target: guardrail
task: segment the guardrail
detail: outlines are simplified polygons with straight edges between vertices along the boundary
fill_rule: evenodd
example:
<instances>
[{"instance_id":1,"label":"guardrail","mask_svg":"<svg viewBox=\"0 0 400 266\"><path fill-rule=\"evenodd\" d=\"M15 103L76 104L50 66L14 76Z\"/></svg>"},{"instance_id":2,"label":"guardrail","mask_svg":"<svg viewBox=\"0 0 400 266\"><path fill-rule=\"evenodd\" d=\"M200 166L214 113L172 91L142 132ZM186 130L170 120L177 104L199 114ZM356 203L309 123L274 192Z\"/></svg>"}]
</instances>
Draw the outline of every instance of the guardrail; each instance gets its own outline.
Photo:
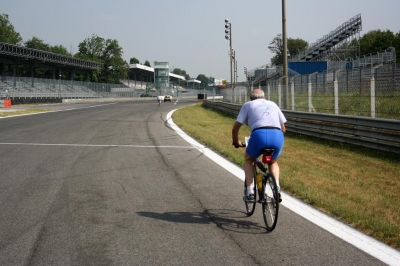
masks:
<instances>
[{"instance_id":1,"label":"guardrail","mask_svg":"<svg viewBox=\"0 0 400 266\"><path fill-rule=\"evenodd\" d=\"M336 115L328 114L301 112L282 110L287 120L286 127L288 132L307 135L330 140L347 143L400 154L400 120L382 119L353 116ZM236 117L240 111L241 105L221 102L214 102L206 100L202 102L204 106L230 114Z\"/></svg>"}]
</instances>

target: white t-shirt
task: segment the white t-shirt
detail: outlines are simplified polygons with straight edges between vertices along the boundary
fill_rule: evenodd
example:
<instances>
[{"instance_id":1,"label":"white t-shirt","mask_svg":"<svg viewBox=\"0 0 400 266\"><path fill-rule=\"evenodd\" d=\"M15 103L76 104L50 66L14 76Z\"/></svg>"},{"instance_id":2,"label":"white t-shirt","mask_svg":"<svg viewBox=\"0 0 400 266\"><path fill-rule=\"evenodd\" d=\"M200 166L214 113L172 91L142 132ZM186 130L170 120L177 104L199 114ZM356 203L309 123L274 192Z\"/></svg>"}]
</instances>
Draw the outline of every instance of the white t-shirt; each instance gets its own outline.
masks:
<instances>
[{"instance_id":1,"label":"white t-shirt","mask_svg":"<svg viewBox=\"0 0 400 266\"><path fill-rule=\"evenodd\" d=\"M272 127L281 128L281 124L283 124L287 121L285 117L280 109L277 104L271 101L264 99L257 99L252 101L246 102L242 107L237 117L236 121L242 124L247 123L251 131L257 128L264 127Z\"/></svg>"}]
</instances>

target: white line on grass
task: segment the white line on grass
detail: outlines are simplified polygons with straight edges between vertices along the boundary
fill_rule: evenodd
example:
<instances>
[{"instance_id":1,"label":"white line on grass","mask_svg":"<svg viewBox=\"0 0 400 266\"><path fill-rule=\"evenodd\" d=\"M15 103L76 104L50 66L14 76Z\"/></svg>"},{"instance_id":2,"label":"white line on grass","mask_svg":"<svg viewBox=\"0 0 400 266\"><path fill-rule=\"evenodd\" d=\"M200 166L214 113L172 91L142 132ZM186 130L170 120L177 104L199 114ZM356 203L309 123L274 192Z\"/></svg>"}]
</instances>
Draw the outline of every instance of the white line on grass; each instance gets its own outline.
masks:
<instances>
[{"instance_id":1,"label":"white line on grass","mask_svg":"<svg viewBox=\"0 0 400 266\"><path fill-rule=\"evenodd\" d=\"M389 265L400 265L400 252L381 242L360 232L341 222L329 216L291 196L281 191L284 199L282 205L306 219L326 230L363 251ZM167 114L167 120L171 127L184 139L205 155L217 163L237 177L244 181L244 173L243 169L225 159L211 150L190 137L175 124L172 119L172 114L176 109Z\"/></svg>"}]
</instances>

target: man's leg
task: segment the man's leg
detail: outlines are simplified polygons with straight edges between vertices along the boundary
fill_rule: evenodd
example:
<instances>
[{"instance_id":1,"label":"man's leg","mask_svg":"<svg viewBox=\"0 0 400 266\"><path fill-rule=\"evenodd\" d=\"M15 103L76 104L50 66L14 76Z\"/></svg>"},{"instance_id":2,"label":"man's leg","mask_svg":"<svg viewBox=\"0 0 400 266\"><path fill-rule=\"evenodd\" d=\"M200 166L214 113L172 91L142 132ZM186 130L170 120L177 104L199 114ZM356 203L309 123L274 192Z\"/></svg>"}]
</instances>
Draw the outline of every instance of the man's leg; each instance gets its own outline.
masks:
<instances>
[{"instance_id":1,"label":"man's leg","mask_svg":"<svg viewBox=\"0 0 400 266\"><path fill-rule=\"evenodd\" d=\"M280 171L279 166L276 160L270 165L270 170L273 175L274 176L278 187L279 197L279 202L281 202L282 201L280 191L279 177Z\"/></svg>"},{"instance_id":2,"label":"man's leg","mask_svg":"<svg viewBox=\"0 0 400 266\"><path fill-rule=\"evenodd\" d=\"M276 160L270 165L270 170L275 178L277 182L277 183L279 187L279 179L280 171L279 166Z\"/></svg>"},{"instance_id":3,"label":"man's leg","mask_svg":"<svg viewBox=\"0 0 400 266\"><path fill-rule=\"evenodd\" d=\"M252 194L254 194L253 188L254 184L253 185L254 169L253 165L255 159L250 156L246 153L245 156L244 169L245 173L245 177L247 189L247 195ZM251 194L249 190L249 189L251 189ZM251 188L248 187L250 186Z\"/></svg>"}]
</instances>

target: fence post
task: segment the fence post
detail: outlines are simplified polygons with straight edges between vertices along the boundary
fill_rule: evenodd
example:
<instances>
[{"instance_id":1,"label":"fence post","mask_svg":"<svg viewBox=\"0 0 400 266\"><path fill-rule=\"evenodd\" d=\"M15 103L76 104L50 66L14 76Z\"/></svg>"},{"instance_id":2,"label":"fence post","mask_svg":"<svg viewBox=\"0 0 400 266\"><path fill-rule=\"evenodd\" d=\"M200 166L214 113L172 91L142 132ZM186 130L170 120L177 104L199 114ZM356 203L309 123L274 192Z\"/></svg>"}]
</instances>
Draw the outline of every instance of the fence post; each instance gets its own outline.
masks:
<instances>
[{"instance_id":1,"label":"fence post","mask_svg":"<svg viewBox=\"0 0 400 266\"><path fill-rule=\"evenodd\" d=\"M335 114L339 114L339 107L338 84L338 74L339 72L344 70L344 68L341 68L334 71L334 96Z\"/></svg>"},{"instance_id":2,"label":"fence post","mask_svg":"<svg viewBox=\"0 0 400 266\"><path fill-rule=\"evenodd\" d=\"M312 112L312 86L311 82L310 75L308 75L308 111L311 112Z\"/></svg>"},{"instance_id":3,"label":"fence post","mask_svg":"<svg viewBox=\"0 0 400 266\"><path fill-rule=\"evenodd\" d=\"M375 118L376 113L375 112L375 79L373 75L371 78L370 90L371 88L371 117L374 118Z\"/></svg>"},{"instance_id":4,"label":"fence post","mask_svg":"<svg viewBox=\"0 0 400 266\"><path fill-rule=\"evenodd\" d=\"M337 78L335 78L334 83L334 102L335 114L337 115L339 114L339 110L338 99L339 101L338 94L338 83Z\"/></svg>"},{"instance_id":5,"label":"fence post","mask_svg":"<svg viewBox=\"0 0 400 266\"><path fill-rule=\"evenodd\" d=\"M293 112L295 110L294 95L294 78L293 76L291 83L291 102Z\"/></svg>"},{"instance_id":6,"label":"fence post","mask_svg":"<svg viewBox=\"0 0 400 266\"><path fill-rule=\"evenodd\" d=\"M268 81L267 88L267 99L270 100L270 84Z\"/></svg>"},{"instance_id":7,"label":"fence post","mask_svg":"<svg viewBox=\"0 0 400 266\"><path fill-rule=\"evenodd\" d=\"M279 81L278 90L278 105L281 109L281 94L282 86L280 82Z\"/></svg>"},{"instance_id":8,"label":"fence post","mask_svg":"<svg viewBox=\"0 0 400 266\"><path fill-rule=\"evenodd\" d=\"M376 81L375 77L377 74L377 69L381 67L382 65L383 64L379 64L371 69L371 117L374 118L375 118L376 114L376 96L375 98L376 90Z\"/></svg>"}]
</instances>

